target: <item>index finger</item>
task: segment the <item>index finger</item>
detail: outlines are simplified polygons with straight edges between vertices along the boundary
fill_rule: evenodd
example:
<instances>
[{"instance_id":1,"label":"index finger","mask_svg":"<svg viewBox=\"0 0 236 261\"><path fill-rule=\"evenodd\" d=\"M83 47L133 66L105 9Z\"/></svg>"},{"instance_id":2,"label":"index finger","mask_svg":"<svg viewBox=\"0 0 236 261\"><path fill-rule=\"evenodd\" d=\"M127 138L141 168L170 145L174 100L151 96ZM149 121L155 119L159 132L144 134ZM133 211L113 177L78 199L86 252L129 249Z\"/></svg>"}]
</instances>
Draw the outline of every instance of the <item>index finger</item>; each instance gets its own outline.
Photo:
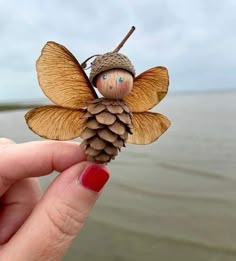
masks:
<instances>
[{"instance_id":1,"label":"index finger","mask_svg":"<svg viewBox=\"0 0 236 261\"><path fill-rule=\"evenodd\" d=\"M49 141L36 141L20 144L11 144L8 146L0 147L0 196L15 182L21 179L29 177L34 177L43 176L51 173L53 170L60 171L60 172L68 168L77 163L86 159L85 153L84 152L77 142Z\"/></svg>"}]
</instances>

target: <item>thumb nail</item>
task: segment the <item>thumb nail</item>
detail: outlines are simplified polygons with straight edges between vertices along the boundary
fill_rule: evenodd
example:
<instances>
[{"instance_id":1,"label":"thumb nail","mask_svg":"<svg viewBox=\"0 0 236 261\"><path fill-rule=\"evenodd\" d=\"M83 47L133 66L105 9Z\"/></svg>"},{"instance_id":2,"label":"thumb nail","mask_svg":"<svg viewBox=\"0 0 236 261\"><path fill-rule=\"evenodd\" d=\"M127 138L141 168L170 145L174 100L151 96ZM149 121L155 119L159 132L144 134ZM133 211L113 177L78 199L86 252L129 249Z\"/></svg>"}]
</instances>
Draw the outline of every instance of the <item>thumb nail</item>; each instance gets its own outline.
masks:
<instances>
[{"instance_id":1,"label":"thumb nail","mask_svg":"<svg viewBox=\"0 0 236 261\"><path fill-rule=\"evenodd\" d=\"M101 165L97 165L93 164L95 165L91 165L86 168L81 175L79 180L81 185L86 188L93 191L98 192L102 189L108 180L109 178L109 174Z\"/></svg>"}]
</instances>

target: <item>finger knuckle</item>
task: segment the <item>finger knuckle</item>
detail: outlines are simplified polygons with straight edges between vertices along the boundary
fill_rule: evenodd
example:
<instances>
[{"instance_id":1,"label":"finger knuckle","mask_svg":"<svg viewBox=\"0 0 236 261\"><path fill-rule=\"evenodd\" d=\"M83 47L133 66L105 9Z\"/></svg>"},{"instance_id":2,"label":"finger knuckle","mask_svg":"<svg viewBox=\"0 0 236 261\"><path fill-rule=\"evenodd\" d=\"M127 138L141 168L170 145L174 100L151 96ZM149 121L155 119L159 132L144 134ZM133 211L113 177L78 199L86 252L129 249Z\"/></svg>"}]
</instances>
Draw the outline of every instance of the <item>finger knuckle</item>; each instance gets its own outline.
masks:
<instances>
[{"instance_id":1,"label":"finger knuckle","mask_svg":"<svg viewBox=\"0 0 236 261\"><path fill-rule=\"evenodd\" d=\"M2 176L0 172L0 183L3 188L7 188L11 186L15 181L15 180L9 177L3 175L2 173Z\"/></svg>"},{"instance_id":2,"label":"finger knuckle","mask_svg":"<svg viewBox=\"0 0 236 261\"><path fill-rule=\"evenodd\" d=\"M58 200L46 211L49 219L52 224L61 235L66 236L72 237L76 236L79 230L83 225L88 214L88 212L84 211L79 211L67 202L62 200Z\"/></svg>"},{"instance_id":3,"label":"finger knuckle","mask_svg":"<svg viewBox=\"0 0 236 261\"><path fill-rule=\"evenodd\" d=\"M12 144L16 143L15 142L7 138L0 138L0 145Z\"/></svg>"}]
</instances>

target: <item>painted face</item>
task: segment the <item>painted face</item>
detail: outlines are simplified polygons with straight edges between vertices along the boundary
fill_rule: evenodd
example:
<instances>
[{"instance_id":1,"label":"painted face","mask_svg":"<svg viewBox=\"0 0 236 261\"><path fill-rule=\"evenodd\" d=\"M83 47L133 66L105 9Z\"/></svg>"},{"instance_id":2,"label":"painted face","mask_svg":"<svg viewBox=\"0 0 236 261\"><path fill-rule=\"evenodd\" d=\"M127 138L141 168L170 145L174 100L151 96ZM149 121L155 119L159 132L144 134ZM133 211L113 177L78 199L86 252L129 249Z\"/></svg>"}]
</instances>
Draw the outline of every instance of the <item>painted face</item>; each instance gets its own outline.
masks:
<instances>
[{"instance_id":1,"label":"painted face","mask_svg":"<svg viewBox=\"0 0 236 261\"><path fill-rule=\"evenodd\" d=\"M129 94L133 86L133 76L128 72L124 70L120 69L113 69L102 73L98 75L96 82L96 85L99 91L104 97L112 99L121 99L125 96Z\"/></svg>"}]
</instances>

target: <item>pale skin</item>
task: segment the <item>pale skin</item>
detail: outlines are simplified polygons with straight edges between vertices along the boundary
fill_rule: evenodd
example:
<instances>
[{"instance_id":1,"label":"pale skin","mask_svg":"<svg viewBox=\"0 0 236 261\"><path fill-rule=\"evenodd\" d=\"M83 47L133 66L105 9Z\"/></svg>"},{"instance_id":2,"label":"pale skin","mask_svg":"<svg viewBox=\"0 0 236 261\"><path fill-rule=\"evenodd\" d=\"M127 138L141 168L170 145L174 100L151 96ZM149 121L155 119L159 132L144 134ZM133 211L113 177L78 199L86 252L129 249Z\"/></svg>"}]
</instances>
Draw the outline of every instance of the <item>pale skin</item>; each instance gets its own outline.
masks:
<instances>
[{"instance_id":1,"label":"pale skin","mask_svg":"<svg viewBox=\"0 0 236 261\"><path fill-rule=\"evenodd\" d=\"M31 142L23 144L16 144L12 141L4 138L0 138L0 250L0 260L29 261L62 260L62 258L81 229L101 192L96 192L84 187L79 181L85 172L92 164L86 161L86 156L77 142L63 142L51 141ZM50 185L43 195L37 177L50 174L54 169L61 173L56 178ZM96 165L96 168L103 168L103 171L108 171L106 167Z\"/></svg>"},{"instance_id":2,"label":"pale skin","mask_svg":"<svg viewBox=\"0 0 236 261\"><path fill-rule=\"evenodd\" d=\"M128 71L121 69L113 69L111 70L105 71L98 75L96 82L96 86L101 94L106 98L113 99L122 99L129 94L132 89L133 85L133 77Z\"/></svg>"}]
</instances>

